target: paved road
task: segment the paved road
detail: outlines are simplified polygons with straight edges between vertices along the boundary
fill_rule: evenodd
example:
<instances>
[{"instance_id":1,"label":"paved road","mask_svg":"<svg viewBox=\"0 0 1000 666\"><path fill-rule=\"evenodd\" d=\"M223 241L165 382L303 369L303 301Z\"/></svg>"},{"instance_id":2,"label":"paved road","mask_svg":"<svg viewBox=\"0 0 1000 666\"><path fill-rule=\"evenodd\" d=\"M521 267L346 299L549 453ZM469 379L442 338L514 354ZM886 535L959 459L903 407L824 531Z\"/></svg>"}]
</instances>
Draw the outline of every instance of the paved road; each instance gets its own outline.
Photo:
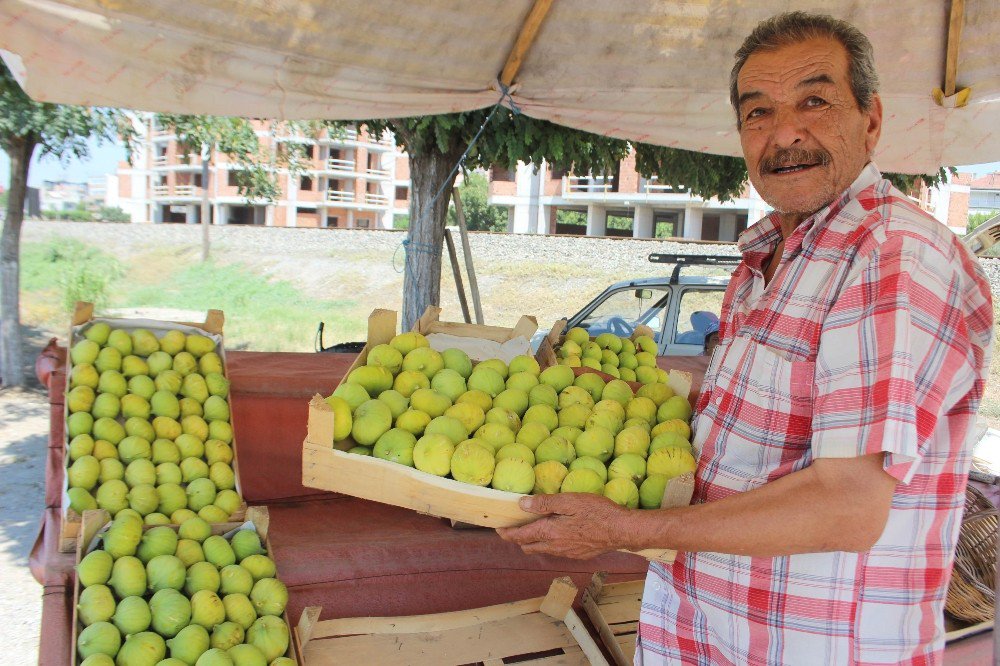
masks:
<instances>
[{"instance_id":1,"label":"paved road","mask_svg":"<svg viewBox=\"0 0 1000 666\"><path fill-rule=\"evenodd\" d=\"M4 664L32 664L37 662L42 588L32 577L27 565L27 558L36 533L44 502L44 470L48 428L48 401L41 391L0 390L0 591L0 653Z\"/></svg>"}]
</instances>

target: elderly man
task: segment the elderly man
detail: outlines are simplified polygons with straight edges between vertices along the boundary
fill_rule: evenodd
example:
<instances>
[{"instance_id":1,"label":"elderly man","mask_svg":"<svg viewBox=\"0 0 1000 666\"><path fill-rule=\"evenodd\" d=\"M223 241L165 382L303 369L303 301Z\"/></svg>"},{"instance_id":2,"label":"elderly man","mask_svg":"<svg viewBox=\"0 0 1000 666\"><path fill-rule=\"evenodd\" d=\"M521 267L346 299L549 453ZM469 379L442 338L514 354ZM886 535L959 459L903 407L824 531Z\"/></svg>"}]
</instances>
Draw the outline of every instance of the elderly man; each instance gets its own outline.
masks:
<instances>
[{"instance_id":1,"label":"elderly man","mask_svg":"<svg viewBox=\"0 0 1000 666\"><path fill-rule=\"evenodd\" d=\"M743 261L734 274L722 308L719 345L714 352L696 410L694 445L698 461L694 504L686 508L632 512L591 494L523 498L523 508L547 516L529 525L500 531L527 551L586 558L614 549L673 548L683 552L671 567L651 565L644 594L636 663L756 664L939 663L943 644L942 610L954 554L971 454L970 432L984 389L992 342L992 308L989 287L976 260L951 233L884 180L870 158L880 135L882 111L870 42L855 27L829 17L794 12L760 23L738 51L731 78L731 97L751 182L775 210L740 236Z\"/></svg>"}]
</instances>

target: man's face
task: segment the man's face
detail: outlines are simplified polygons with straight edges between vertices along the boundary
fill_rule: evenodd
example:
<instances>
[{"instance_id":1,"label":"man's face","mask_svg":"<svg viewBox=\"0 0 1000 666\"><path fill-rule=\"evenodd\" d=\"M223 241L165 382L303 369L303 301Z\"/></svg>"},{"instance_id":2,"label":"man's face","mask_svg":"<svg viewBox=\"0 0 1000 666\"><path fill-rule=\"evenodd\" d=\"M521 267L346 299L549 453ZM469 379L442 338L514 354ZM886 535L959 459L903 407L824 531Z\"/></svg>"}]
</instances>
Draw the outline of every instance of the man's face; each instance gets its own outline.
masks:
<instances>
[{"instance_id":1,"label":"man's face","mask_svg":"<svg viewBox=\"0 0 1000 666\"><path fill-rule=\"evenodd\" d=\"M740 133L742 146L751 182L765 201L779 212L804 218L826 205L850 186L868 161L879 137L881 125L881 103L876 94L868 112L860 109L850 89L847 52L839 42L830 38L815 38L772 50L757 51L748 58L738 75Z\"/></svg>"}]
</instances>

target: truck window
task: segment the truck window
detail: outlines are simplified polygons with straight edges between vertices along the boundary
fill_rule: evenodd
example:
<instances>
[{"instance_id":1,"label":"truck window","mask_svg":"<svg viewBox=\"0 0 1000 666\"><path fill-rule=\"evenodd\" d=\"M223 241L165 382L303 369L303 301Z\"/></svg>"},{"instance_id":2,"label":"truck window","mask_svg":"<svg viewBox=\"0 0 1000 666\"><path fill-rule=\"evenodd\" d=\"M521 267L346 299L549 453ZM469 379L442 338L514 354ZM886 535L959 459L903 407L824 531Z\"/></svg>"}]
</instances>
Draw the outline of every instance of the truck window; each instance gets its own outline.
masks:
<instances>
[{"instance_id":1,"label":"truck window","mask_svg":"<svg viewBox=\"0 0 1000 666\"><path fill-rule=\"evenodd\" d=\"M612 293L581 320L578 325L587 329L592 337L607 332L629 338L637 325L647 325L655 331L655 338L659 343L665 319L664 313L669 301L669 291L658 288L645 287L641 289L631 288L624 289Z\"/></svg>"},{"instance_id":2,"label":"truck window","mask_svg":"<svg viewBox=\"0 0 1000 666\"><path fill-rule=\"evenodd\" d=\"M705 291L688 289L682 293L680 303L674 340L678 344L689 344L703 346L706 335L718 330L719 318L724 291L720 290Z\"/></svg>"}]
</instances>

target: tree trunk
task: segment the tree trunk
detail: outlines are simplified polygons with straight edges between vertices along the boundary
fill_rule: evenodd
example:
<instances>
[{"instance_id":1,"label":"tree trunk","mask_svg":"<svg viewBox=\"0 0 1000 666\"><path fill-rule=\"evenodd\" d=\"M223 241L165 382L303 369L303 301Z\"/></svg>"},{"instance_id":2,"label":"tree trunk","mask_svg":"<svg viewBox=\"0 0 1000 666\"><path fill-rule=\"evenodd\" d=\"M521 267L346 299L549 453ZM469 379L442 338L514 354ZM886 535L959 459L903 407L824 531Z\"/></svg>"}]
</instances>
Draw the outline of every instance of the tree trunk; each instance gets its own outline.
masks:
<instances>
[{"instance_id":1,"label":"tree trunk","mask_svg":"<svg viewBox=\"0 0 1000 666\"><path fill-rule=\"evenodd\" d=\"M427 155L410 154L411 191L410 217L404 276L402 317L402 331L409 331L429 305L438 305L440 301L440 290L442 257L441 253L449 203L455 176L450 173L461 154L442 154L433 150ZM434 198L440 190L440 197Z\"/></svg>"},{"instance_id":2,"label":"tree trunk","mask_svg":"<svg viewBox=\"0 0 1000 666\"><path fill-rule=\"evenodd\" d=\"M23 367L19 309L19 245L27 187L27 179L31 158L38 141L33 134L22 137L12 137L6 142L4 147L10 159L10 180L6 216L0 236L0 382L4 386L22 386L25 382Z\"/></svg>"}]
</instances>

